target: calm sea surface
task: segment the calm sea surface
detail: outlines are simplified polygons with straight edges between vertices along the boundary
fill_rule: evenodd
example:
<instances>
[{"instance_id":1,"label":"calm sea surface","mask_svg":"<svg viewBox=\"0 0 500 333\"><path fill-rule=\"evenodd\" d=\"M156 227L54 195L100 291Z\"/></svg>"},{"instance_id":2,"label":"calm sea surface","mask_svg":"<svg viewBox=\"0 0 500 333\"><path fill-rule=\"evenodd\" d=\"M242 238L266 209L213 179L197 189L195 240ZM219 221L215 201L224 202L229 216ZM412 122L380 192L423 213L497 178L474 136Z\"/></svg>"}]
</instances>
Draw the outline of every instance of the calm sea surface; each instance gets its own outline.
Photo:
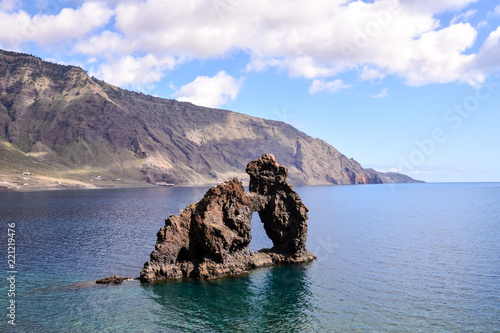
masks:
<instances>
[{"instance_id":1,"label":"calm sea surface","mask_svg":"<svg viewBox=\"0 0 500 333\"><path fill-rule=\"evenodd\" d=\"M500 332L500 183L470 183L466 184L412 184L312 187L295 187L310 210L308 249L319 257L316 262L298 266L281 266L259 269L244 276L213 281L196 281L182 280L151 284L132 281L116 286L99 286L88 282L114 274L137 277L154 246L157 232L166 218L201 198L207 188L155 188L17 193L0 193L0 212L2 251L0 291L3 299L0 332L289 332ZM16 329L7 323L7 223L16 223ZM252 250L271 245L256 214L254 218Z\"/></svg>"}]
</instances>

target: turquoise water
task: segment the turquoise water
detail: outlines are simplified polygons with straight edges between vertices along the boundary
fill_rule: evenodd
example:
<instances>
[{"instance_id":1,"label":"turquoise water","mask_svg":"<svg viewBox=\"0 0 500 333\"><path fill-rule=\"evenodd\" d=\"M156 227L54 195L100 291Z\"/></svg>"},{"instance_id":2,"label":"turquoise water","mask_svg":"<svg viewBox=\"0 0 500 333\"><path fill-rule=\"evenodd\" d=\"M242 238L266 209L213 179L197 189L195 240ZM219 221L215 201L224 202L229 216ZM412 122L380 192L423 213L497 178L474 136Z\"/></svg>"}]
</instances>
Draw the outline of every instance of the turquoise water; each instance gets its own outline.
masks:
<instances>
[{"instance_id":1,"label":"turquoise water","mask_svg":"<svg viewBox=\"0 0 500 333\"><path fill-rule=\"evenodd\" d=\"M167 217L202 197L207 188L151 188L27 193L0 193L1 242L7 245L7 223L16 223L16 327L7 324L7 261L3 262L1 290L4 312L0 332L279 332L360 332L373 331L396 332L500 332L500 183L473 183L469 184L413 184L313 187L295 187L310 210L308 248L319 257L316 262L298 266L281 266L259 269L240 277L209 281L180 280L149 284L130 281L118 286L99 286L88 281L115 274L136 277L153 249L157 232ZM251 248L256 249L270 245L255 215Z\"/></svg>"}]
</instances>

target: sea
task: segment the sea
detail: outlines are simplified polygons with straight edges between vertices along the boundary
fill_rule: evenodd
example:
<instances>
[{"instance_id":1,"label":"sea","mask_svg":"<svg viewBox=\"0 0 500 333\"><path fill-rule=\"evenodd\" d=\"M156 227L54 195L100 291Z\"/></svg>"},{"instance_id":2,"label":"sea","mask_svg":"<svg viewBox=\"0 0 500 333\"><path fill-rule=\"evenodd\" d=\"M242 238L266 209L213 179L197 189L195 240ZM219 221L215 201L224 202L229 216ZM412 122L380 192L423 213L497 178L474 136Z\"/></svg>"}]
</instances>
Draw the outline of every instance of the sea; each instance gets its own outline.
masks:
<instances>
[{"instance_id":1,"label":"sea","mask_svg":"<svg viewBox=\"0 0 500 333\"><path fill-rule=\"evenodd\" d=\"M167 218L202 198L207 188L162 187L115 189L51 191L24 193L0 193L1 270L0 293L1 309L0 332L500 332L500 183L426 183L341 186L295 186L309 211L307 248L319 258L308 264L260 268L241 276L208 281L182 279L146 284L133 280L117 285L95 285L94 280L113 275L137 277L155 245L157 232ZM272 246L256 213L253 219L251 248L255 250ZM8 262L8 251L15 254L15 263Z\"/></svg>"}]
</instances>

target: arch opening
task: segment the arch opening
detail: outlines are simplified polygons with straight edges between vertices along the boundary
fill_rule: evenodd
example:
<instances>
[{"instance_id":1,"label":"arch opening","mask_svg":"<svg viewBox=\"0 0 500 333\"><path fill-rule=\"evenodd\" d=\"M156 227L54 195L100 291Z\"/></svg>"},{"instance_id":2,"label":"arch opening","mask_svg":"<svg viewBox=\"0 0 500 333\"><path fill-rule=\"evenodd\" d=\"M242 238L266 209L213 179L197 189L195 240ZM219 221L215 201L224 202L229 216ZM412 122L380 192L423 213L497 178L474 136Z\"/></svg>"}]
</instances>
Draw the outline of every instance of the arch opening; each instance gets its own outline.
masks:
<instances>
[{"instance_id":1,"label":"arch opening","mask_svg":"<svg viewBox=\"0 0 500 333\"><path fill-rule=\"evenodd\" d=\"M252 237L248 248L252 251L257 251L266 248L272 248L273 244L271 240L267 235L263 224L257 211L255 211L252 216L251 223L251 235Z\"/></svg>"}]
</instances>

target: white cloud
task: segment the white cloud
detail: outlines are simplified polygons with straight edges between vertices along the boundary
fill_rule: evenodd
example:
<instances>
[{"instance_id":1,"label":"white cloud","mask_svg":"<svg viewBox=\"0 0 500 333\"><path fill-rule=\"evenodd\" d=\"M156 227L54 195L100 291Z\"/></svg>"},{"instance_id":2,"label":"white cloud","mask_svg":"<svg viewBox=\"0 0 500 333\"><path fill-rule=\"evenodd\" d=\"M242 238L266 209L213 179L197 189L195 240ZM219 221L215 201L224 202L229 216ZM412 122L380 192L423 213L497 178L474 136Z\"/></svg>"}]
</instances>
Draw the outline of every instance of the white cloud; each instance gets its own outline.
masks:
<instances>
[{"instance_id":1,"label":"white cloud","mask_svg":"<svg viewBox=\"0 0 500 333\"><path fill-rule=\"evenodd\" d=\"M467 12L458 14L451 20L451 24L455 24L461 22L466 22L473 16L477 13L477 10L468 10Z\"/></svg>"},{"instance_id":2,"label":"white cloud","mask_svg":"<svg viewBox=\"0 0 500 333\"><path fill-rule=\"evenodd\" d=\"M325 91L331 94L336 92L342 89L345 89L350 88L350 85L345 84L341 79L336 79L332 81L327 81L320 79L314 79L309 88L309 93L314 94L318 92Z\"/></svg>"},{"instance_id":3,"label":"white cloud","mask_svg":"<svg viewBox=\"0 0 500 333\"><path fill-rule=\"evenodd\" d=\"M311 56L301 56L284 60L280 67L288 68L291 77L304 77L310 79L321 77L327 77L332 76L336 74L337 70L328 66L322 65L317 64Z\"/></svg>"},{"instance_id":4,"label":"white cloud","mask_svg":"<svg viewBox=\"0 0 500 333\"><path fill-rule=\"evenodd\" d=\"M199 76L193 81L183 86L171 96L180 101L187 101L198 105L217 108L235 99L239 93L242 83L242 79L238 80L228 74L224 71L221 71L212 77L204 76Z\"/></svg>"},{"instance_id":5,"label":"white cloud","mask_svg":"<svg viewBox=\"0 0 500 333\"><path fill-rule=\"evenodd\" d=\"M472 67L476 68L480 68L485 71L489 71L494 70L500 68L500 59L498 55L500 54L500 26L494 32L493 30L483 44L478 54L474 59L474 63L472 63Z\"/></svg>"},{"instance_id":6,"label":"white cloud","mask_svg":"<svg viewBox=\"0 0 500 333\"><path fill-rule=\"evenodd\" d=\"M141 89L158 81L163 77L165 71L173 69L176 65L176 61L173 57L158 58L154 55L148 54L148 55L141 57L124 56L116 61L109 63L105 63L99 66L97 72L91 74L101 78L105 81L118 86L124 86L129 85L135 88Z\"/></svg>"},{"instance_id":7,"label":"white cloud","mask_svg":"<svg viewBox=\"0 0 500 333\"><path fill-rule=\"evenodd\" d=\"M254 54L245 69L245 72L249 72L254 71L259 72L268 70L271 67L280 67L281 65L281 61L277 59L264 58L263 56Z\"/></svg>"},{"instance_id":8,"label":"white cloud","mask_svg":"<svg viewBox=\"0 0 500 333\"><path fill-rule=\"evenodd\" d=\"M421 35L419 39L412 42L412 48L413 52L408 58L404 71L408 83L417 86L431 83L464 82L474 85L481 83L485 77L481 72L469 66L474 59L474 55L467 55L463 53L474 44L478 32L468 23L459 23L440 30L431 31Z\"/></svg>"},{"instance_id":9,"label":"white cloud","mask_svg":"<svg viewBox=\"0 0 500 333\"><path fill-rule=\"evenodd\" d=\"M437 13L461 9L476 0L436 0L412 1L380 0L369 3L360 1L320 0L305 5L302 0L277 0L270 2L265 0L220 2L189 0L181 2L153 0L148 0L141 2L131 2L117 5L115 12L115 21L120 34L104 33L100 38L81 45L75 49L95 54L104 48L99 46L108 44L119 52L126 52L127 47L159 56L168 55L190 58L208 58L225 56L238 49L250 53L251 61L245 69L259 71L273 68L288 72L291 77L301 77L312 79L335 77L339 73L366 66L366 70L359 73L362 80L378 79L391 74L401 77L410 84L417 85L457 81L475 83L484 77L466 65L472 60L464 52L475 43L476 34L475 29L462 23L443 28L435 17ZM459 20L464 20L474 14L470 10ZM95 43L95 51L90 50Z\"/></svg>"},{"instance_id":10,"label":"white cloud","mask_svg":"<svg viewBox=\"0 0 500 333\"><path fill-rule=\"evenodd\" d=\"M383 88L380 93L373 95L370 96L373 98L381 98L388 97L389 95L388 90L387 88Z\"/></svg>"},{"instance_id":11,"label":"white cloud","mask_svg":"<svg viewBox=\"0 0 500 333\"><path fill-rule=\"evenodd\" d=\"M363 67L359 73L360 79L364 81L369 81L379 79L383 79L386 75L377 69L371 68L368 66L363 66Z\"/></svg>"},{"instance_id":12,"label":"white cloud","mask_svg":"<svg viewBox=\"0 0 500 333\"><path fill-rule=\"evenodd\" d=\"M20 0L1 0L0 3L0 11L6 11L4 12L12 11L18 8L20 4Z\"/></svg>"},{"instance_id":13,"label":"white cloud","mask_svg":"<svg viewBox=\"0 0 500 333\"><path fill-rule=\"evenodd\" d=\"M72 50L86 55L103 56L107 58L111 57L114 55L126 55L132 53L137 47L137 42L134 40L129 40L125 39L116 32L105 31L99 35L93 36L90 39L78 42Z\"/></svg>"},{"instance_id":14,"label":"white cloud","mask_svg":"<svg viewBox=\"0 0 500 333\"><path fill-rule=\"evenodd\" d=\"M106 24L114 13L105 4L94 2L85 2L79 9L64 8L56 15L38 15L32 16L21 10L17 12L9 13L0 10L0 31L2 31L0 38L0 43L10 46L15 46L25 42L35 42L41 45L47 45L59 42L66 39L83 37L94 29Z\"/></svg>"},{"instance_id":15,"label":"white cloud","mask_svg":"<svg viewBox=\"0 0 500 333\"><path fill-rule=\"evenodd\" d=\"M477 32L467 21L476 11L469 10L455 16L451 24L445 27L436 17L438 13L462 10L477 0L377 0L372 2L339 0L318 0L305 4L303 0L204 1L200 0L153 0L131 1L104 0L100 2L85 2L76 10L65 8L56 15L30 15L23 11L9 13L0 11L0 44L15 47L26 41L33 41L43 45L54 45L65 39L73 39L73 52L97 58L105 63L99 68L113 83L140 84L144 81L142 75L126 74L119 70L115 72L110 68L129 68L133 62L148 54L158 59L176 59L176 64L193 59L211 59L225 57L237 52L246 52L252 60L246 67L246 71L261 71L271 69L287 72L290 77L299 77L331 83L338 74L356 70L361 80L376 80L393 74L411 85L452 82L480 83L488 74L483 67L475 67L477 55L469 52L476 42ZM105 25L114 16L113 30L90 34ZM169 66L152 66L156 69L169 70ZM1 4L14 3L13 0L2 0Z\"/></svg>"}]
</instances>

